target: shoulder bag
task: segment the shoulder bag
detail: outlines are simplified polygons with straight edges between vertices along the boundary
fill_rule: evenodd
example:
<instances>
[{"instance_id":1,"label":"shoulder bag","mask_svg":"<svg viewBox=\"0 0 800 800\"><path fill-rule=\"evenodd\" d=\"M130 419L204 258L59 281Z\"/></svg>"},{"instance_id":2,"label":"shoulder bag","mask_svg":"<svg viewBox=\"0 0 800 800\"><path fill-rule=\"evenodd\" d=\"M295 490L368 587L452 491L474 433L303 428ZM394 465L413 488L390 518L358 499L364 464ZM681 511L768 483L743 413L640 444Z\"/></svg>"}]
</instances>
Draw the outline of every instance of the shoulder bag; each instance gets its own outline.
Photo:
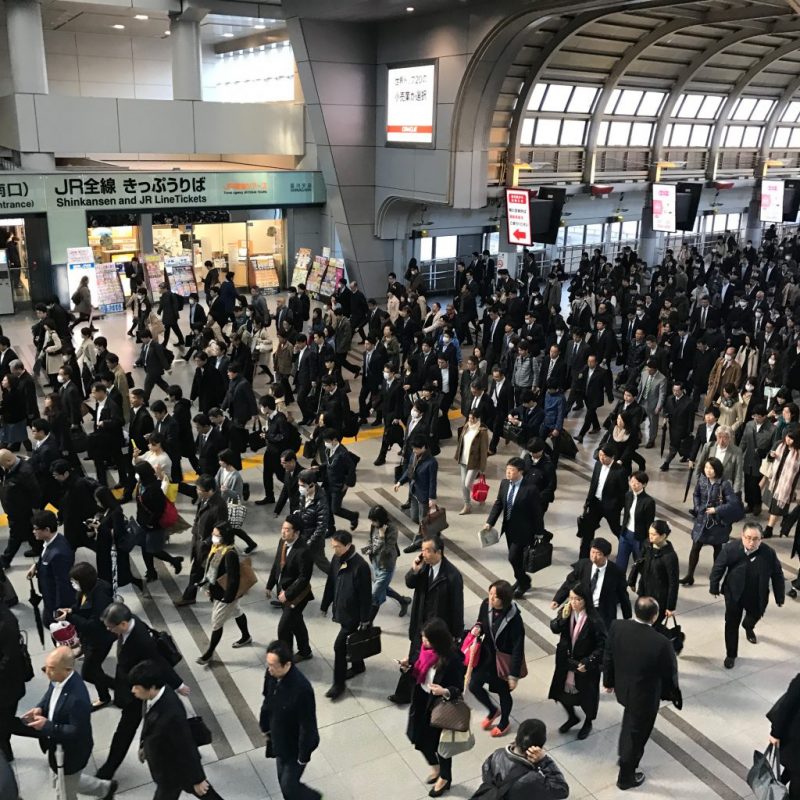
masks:
<instances>
[{"instance_id":1,"label":"shoulder bag","mask_svg":"<svg viewBox=\"0 0 800 800\"><path fill-rule=\"evenodd\" d=\"M252 561L250 557L244 557L240 559L240 574L239 587L236 596L237 600L244 596L258 581L252 566ZM224 591L227 587L227 575L224 574L217 579L218 584Z\"/></svg>"},{"instance_id":2,"label":"shoulder bag","mask_svg":"<svg viewBox=\"0 0 800 800\"><path fill-rule=\"evenodd\" d=\"M461 696L455 700L448 700L443 697L437 700L432 710L430 726L447 731L469 732L471 710Z\"/></svg>"},{"instance_id":3,"label":"shoulder bag","mask_svg":"<svg viewBox=\"0 0 800 800\"><path fill-rule=\"evenodd\" d=\"M437 506L434 510L428 512L422 519L420 523L420 533L424 536L439 534L449 527L446 514L446 509Z\"/></svg>"},{"instance_id":4,"label":"shoulder bag","mask_svg":"<svg viewBox=\"0 0 800 800\"><path fill-rule=\"evenodd\" d=\"M346 642L347 656L349 660L359 661L381 653L381 628L376 626L372 626L364 630L357 630L347 636Z\"/></svg>"},{"instance_id":5,"label":"shoulder bag","mask_svg":"<svg viewBox=\"0 0 800 800\"><path fill-rule=\"evenodd\" d=\"M149 632L155 643L160 656L173 668L183 659L183 657L174 639L170 633L166 631L159 631L149 627Z\"/></svg>"},{"instance_id":6,"label":"shoulder bag","mask_svg":"<svg viewBox=\"0 0 800 800\"><path fill-rule=\"evenodd\" d=\"M752 790L756 800L784 800L789 797L787 787L777 777L780 770L779 748L770 744L764 753L756 750L753 755L753 765L748 772L746 780L748 785Z\"/></svg>"}]
</instances>

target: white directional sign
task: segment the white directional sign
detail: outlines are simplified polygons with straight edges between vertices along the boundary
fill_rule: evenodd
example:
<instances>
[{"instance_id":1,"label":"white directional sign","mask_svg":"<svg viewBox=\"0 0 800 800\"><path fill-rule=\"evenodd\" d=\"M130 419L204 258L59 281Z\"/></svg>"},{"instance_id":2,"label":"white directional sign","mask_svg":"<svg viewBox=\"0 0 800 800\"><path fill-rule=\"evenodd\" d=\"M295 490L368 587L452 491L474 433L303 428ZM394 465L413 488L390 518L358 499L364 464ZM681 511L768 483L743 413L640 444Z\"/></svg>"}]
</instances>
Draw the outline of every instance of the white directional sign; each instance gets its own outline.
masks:
<instances>
[{"instance_id":1,"label":"white directional sign","mask_svg":"<svg viewBox=\"0 0 800 800\"><path fill-rule=\"evenodd\" d=\"M532 244L531 208L530 203L530 191L526 189L506 189L507 219L507 231L508 241L513 244L526 246Z\"/></svg>"}]
</instances>

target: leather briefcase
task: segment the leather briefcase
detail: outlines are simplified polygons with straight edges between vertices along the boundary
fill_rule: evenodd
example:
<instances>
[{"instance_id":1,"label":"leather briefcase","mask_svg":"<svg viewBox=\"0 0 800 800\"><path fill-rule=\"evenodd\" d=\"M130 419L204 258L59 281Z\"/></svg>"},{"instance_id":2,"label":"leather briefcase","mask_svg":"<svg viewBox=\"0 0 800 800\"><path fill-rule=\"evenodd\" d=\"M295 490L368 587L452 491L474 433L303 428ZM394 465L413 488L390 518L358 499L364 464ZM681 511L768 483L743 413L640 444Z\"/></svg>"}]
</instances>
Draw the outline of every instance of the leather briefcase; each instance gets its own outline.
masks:
<instances>
[{"instance_id":1,"label":"leather briefcase","mask_svg":"<svg viewBox=\"0 0 800 800\"><path fill-rule=\"evenodd\" d=\"M524 568L527 573L535 573L544 569L552 564L553 552L553 544L542 537L535 539L533 544L524 551Z\"/></svg>"},{"instance_id":2,"label":"leather briefcase","mask_svg":"<svg viewBox=\"0 0 800 800\"><path fill-rule=\"evenodd\" d=\"M370 657L381 653L381 627L374 626L365 630L358 630L350 634L347 638L346 644L348 661L360 661Z\"/></svg>"},{"instance_id":3,"label":"leather briefcase","mask_svg":"<svg viewBox=\"0 0 800 800\"><path fill-rule=\"evenodd\" d=\"M422 536L431 535L437 535L449 527L447 520L445 509L437 507L435 510L431 511L422 518L420 525L420 532Z\"/></svg>"}]
</instances>

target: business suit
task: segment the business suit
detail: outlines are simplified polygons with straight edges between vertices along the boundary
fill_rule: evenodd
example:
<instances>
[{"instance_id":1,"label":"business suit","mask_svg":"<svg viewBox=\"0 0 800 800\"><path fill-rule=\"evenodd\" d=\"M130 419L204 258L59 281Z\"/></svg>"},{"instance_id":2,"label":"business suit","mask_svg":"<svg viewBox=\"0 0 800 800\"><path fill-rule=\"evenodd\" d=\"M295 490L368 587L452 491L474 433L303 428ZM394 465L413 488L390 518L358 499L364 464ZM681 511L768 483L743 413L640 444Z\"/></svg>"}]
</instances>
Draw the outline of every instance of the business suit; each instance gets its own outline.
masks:
<instances>
[{"instance_id":1,"label":"business suit","mask_svg":"<svg viewBox=\"0 0 800 800\"><path fill-rule=\"evenodd\" d=\"M533 543L535 536L544 533L543 515L539 493L535 486L520 479L515 485L507 479L502 479L495 502L487 518L487 524L493 527L502 514L501 534L505 534L508 551L508 559L513 569L515 580L514 586L518 593L526 592L531 587L531 580L524 568L524 550Z\"/></svg>"},{"instance_id":2,"label":"business suit","mask_svg":"<svg viewBox=\"0 0 800 800\"><path fill-rule=\"evenodd\" d=\"M85 684L77 673L71 672L64 681L51 715L50 702L55 689L52 683L37 705L48 720L41 730L26 729L24 734L38 739L43 752L47 754L49 766L53 774L53 783L57 786L57 749L60 745L63 749L64 785L65 795L61 800L77 800L77 793L105 797L111 788L108 780L98 779L82 772L89 760L93 745L91 722L91 703Z\"/></svg>"},{"instance_id":3,"label":"business suit","mask_svg":"<svg viewBox=\"0 0 800 800\"><path fill-rule=\"evenodd\" d=\"M282 482L284 471L280 461L280 453L287 449L291 434L290 425L285 414L280 411L272 411L268 416L263 434L266 446L263 458L263 483L265 494L264 502L275 503L274 484L275 475Z\"/></svg>"},{"instance_id":4,"label":"business suit","mask_svg":"<svg viewBox=\"0 0 800 800\"><path fill-rule=\"evenodd\" d=\"M565 359L561 354L555 359L551 359L548 354L543 360L539 375L539 388L542 395L546 392L548 380L552 378L557 383L558 387L561 391L565 391L568 386L568 379L567 364Z\"/></svg>"},{"instance_id":5,"label":"business suit","mask_svg":"<svg viewBox=\"0 0 800 800\"><path fill-rule=\"evenodd\" d=\"M297 351L294 386L296 399L304 420L309 419L313 416L313 409L309 404L309 399L319 371L319 365L316 353L307 345Z\"/></svg>"},{"instance_id":6,"label":"business suit","mask_svg":"<svg viewBox=\"0 0 800 800\"><path fill-rule=\"evenodd\" d=\"M669 439L669 449L664 464L668 467L673 458L680 452L682 456L687 454L694 418L694 404L690 396L685 393L679 398L672 394L665 401L663 410L664 416L668 419Z\"/></svg>"},{"instance_id":7,"label":"business suit","mask_svg":"<svg viewBox=\"0 0 800 800\"><path fill-rule=\"evenodd\" d=\"M723 463L723 471L722 480L729 480L735 492L741 496L744 485L744 457L739 447L731 443L727 447ZM706 444L700 450L696 460L695 469L695 476L698 480L703 473L704 465L709 458L715 457L719 458L718 451L719 447L716 441Z\"/></svg>"},{"instance_id":8,"label":"business suit","mask_svg":"<svg viewBox=\"0 0 800 800\"><path fill-rule=\"evenodd\" d=\"M36 564L36 575L39 591L43 599L42 621L46 627L54 621L54 614L59 608L70 608L74 604L75 593L71 585L69 574L74 562L74 552L63 535L56 534L45 546Z\"/></svg>"},{"instance_id":9,"label":"business suit","mask_svg":"<svg viewBox=\"0 0 800 800\"><path fill-rule=\"evenodd\" d=\"M96 408L92 410L94 418L94 430L89 436L88 456L94 461L98 483L105 485L107 481L107 471L109 464L115 466L120 473L124 476L126 468L123 462L124 458L121 449L123 445L123 438L122 434L123 420L120 408L111 398L107 397L99 413Z\"/></svg>"},{"instance_id":10,"label":"business suit","mask_svg":"<svg viewBox=\"0 0 800 800\"><path fill-rule=\"evenodd\" d=\"M330 523L333 527L335 515L349 520L353 529L357 526L359 514L346 508L342 504L348 489L347 478L356 468L353 462L353 455L340 443L333 452L325 449L321 459L321 464L324 468L324 482L330 505Z\"/></svg>"},{"instance_id":11,"label":"business suit","mask_svg":"<svg viewBox=\"0 0 800 800\"><path fill-rule=\"evenodd\" d=\"M225 394L225 381L223 377L210 360L201 367L195 369L191 390L190 399L197 402L199 411L206 414L212 408L220 404Z\"/></svg>"},{"instance_id":12,"label":"business suit","mask_svg":"<svg viewBox=\"0 0 800 800\"><path fill-rule=\"evenodd\" d=\"M611 561L607 559L599 596L595 607L605 625L606 629L610 628L612 623L617 619L619 608L624 619L630 619L632 615L632 610L624 573ZM583 558L573 564L570 572L564 582L553 596L553 601L560 605L568 599L570 589L577 583L581 583L589 595L592 596L591 583L595 566L589 558Z\"/></svg>"},{"instance_id":13,"label":"business suit","mask_svg":"<svg viewBox=\"0 0 800 800\"><path fill-rule=\"evenodd\" d=\"M597 414L598 409L603 406L605 397L610 402L614 400L611 371L597 365L593 370L587 365L580 369L576 375L573 389L578 395L578 399L583 401L586 407L586 415L577 438L579 442L590 429L595 433L600 431L600 424ZM568 408L573 407L568 401Z\"/></svg>"},{"instance_id":14,"label":"business suit","mask_svg":"<svg viewBox=\"0 0 800 800\"><path fill-rule=\"evenodd\" d=\"M283 797L289 800L319 800L322 794L300 782L305 767L319 745L319 735L317 726L314 691L308 679L296 666L292 666L283 678L279 680L266 673L264 682L263 697L258 727L268 736L267 754L275 757L278 779Z\"/></svg>"},{"instance_id":15,"label":"business suit","mask_svg":"<svg viewBox=\"0 0 800 800\"><path fill-rule=\"evenodd\" d=\"M143 343L139 361L145 371L144 394L145 403L148 403L153 387L157 385L167 394L170 385L163 379L164 372L170 367L163 346L154 341Z\"/></svg>"},{"instance_id":16,"label":"business suit","mask_svg":"<svg viewBox=\"0 0 800 800\"><path fill-rule=\"evenodd\" d=\"M430 501L437 499L438 483L438 461L429 451L425 451L418 457L412 454L407 462L404 470L397 482L402 486L409 482L410 488L409 499L411 503L411 517L413 522L419 523L428 512Z\"/></svg>"},{"instance_id":17,"label":"business suit","mask_svg":"<svg viewBox=\"0 0 800 800\"><path fill-rule=\"evenodd\" d=\"M81 406L83 402L83 396L79 386L71 380L61 385L59 392L59 396L64 410L71 426L81 426L82 417Z\"/></svg>"},{"instance_id":18,"label":"business suit","mask_svg":"<svg viewBox=\"0 0 800 800\"><path fill-rule=\"evenodd\" d=\"M311 652L308 633L303 616L304 609L310 601L314 599L310 584L313 567L312 556L306 544L299 538L290 544L279 540L266 588L270 592L277 587L278 594L285 593L281 618L278 624L277 637L292 650L295 637L297 640L297 653L302 656L309 656Z\"/></svg>"},{"instance_id":19,"label":"business suit","mask_svg":"<svg viewBox=\"0 0 800 800\"><path fill-rule=\"evenodd\" d=\"M490 381L489 388L487 393L494 408L493 416L492 437L489 446L489 453L495 453L503 431L503 426L514 403L513 385L510 379L506 377L499 382L494 380Z\"/></svg>"},{"instance_id":20,"label":"business suit","mask_svg":"<svg viewBox=\"0 0 800 800\"><path fill-rule=\"evenodd\" d=\"M162 695L145 706L140 744L152 778L156 785L154 800L178 800L183 790L194 795L193 787L206 779L197 746L194 741L188 722L185 708L180 699L169 686L165 686ZM220 796L210 787L203 797L215 800Z\"/></svg>"},{"instance_id":21,"label":"business suit","mask_svg":"<svg viewBox=\"0 0 800 800\"><path fill-rule=\"evenodd\" d=\"M769 601L770 582L777 607L783 606L785 598L785 584L783 572L776 553L772 548L762 542L754 552L746 552L741 540L732 540L724 545L711 570L709 592L713 595L718 595L722 589L725 600L725 632L726 654L729 658L737 658L739 628L740 624L749 635L765 612Z\"/></svg>"},{"instance_id":22,"label":"business suit","mask_svg":"<svg viewBox=\"0 0 800 800\"><path fill-rule=\"evenodd\" d=\"M294 471L284 470L283 481L281 491L275 504L274 513L276 516L280 515L287 503L289 504L289 513L294 513L299 510L300 504L299 482L298 477L304 468L300 463L296 461Z\"/></svg>"},{"instance_id":23,"label":"business suit","mask_svg":"<svg viewBox=\"0 0 800 800\"><path fill-rule=\"evenodd\" d=\"M657 371L650 375L649 368L644 368L641 373L637 401L646 414L649 424L647 447L653 447L658 430L659 416L665 403L667 387L667 381L664 375Z\"/></svg>"},{"instance_id":24,"label":"business suit","mask_svg":"<svg viewBox=\"0 0 800 800\"><path fill-rule=\"evenodd\" d=\"M785 769L781 779L784 784L789 784L789 791L788 800L796 800L800 793L800 673L791 680L786 691L776 702L766 715L771 724L770 735L780 741L780 762Z\"/></svg>"},{"instance_id":25,"label":"business suit","mask_svg":"<svg viewBox=\"0 0 800 800\"><path fill-rule=\"evenodd\" d=\"M633 554L635 560L639 558L642 545L647 539L649 529L655 519L656 509L655 500L644 489L636 496L631 489L626 493L623 511L619 545L615 564L616 563L625 575L630 554ZM631 512L635 497L636 501L633 516Z\"/></svg>"},{"instance_id":26,"label":"business suit","mask_svg":"<svg viewBox=\"0 0 800 800\"><path fill-rule=\"evenodd\" d=\"M97 772L97 776L106 779L111 778L119 767L127 753L142 719L142 702L133 696L129 677L130 670L137 664L145 660L154 660L158 665L167 684L175 690L183 684L181 680L172 668L161 656L146 624L134 615L131 621L134 625L129 630L126 638L119 636L116 648L116 668L114 680L114 691L115 703L122 711L117 727L113 735L106 761Z\"/></svg>"},{"instance_id":27,"label":"business suit","mask_svg":"<svg viewBox=\"0 0 800 800\"><path fill-rule=\"evenodd\" d=\"M195 440L195 468L200 475L215 476L219 468L219 453L227 447L226 441L220 431L212 425L207 433L199 433Z\"/></svg>"},{"instance_id":28,"label":"business suit","mask_svg":"<svg viewBox=\"0 0 800 800\"><path fill-rule=\"evenodd\" d=\"M55 480L52 476L50 470L52 463L56 460L63 458L61 451L55 436L49 433L43 441L34 443L34 448L29 458L30 463L43 494L44 503L53 502L58 493L58 488Z\"/></svg>"},{"instance_id":29,"label":"business suit","mask_svg":"<svg viewBox=\"0 0 800 800\"><path fill-rule=\"evenodd\" d=\"M606 520L614 536L619 538L621 521L620 517L623 506L627 483L624 467L615 462L610 466L601 494L601 498L597 498L597 493L603 466L598 459L595 463L589 489L585 503L583 523L579 531L581 540L579 558L588 558L591 541L602 520Z\"/></svg>"},{"instance_id":30,"label":"business suit","mask_svg":"<svg viewBox=\"0 0 800 800\"><path fill-rule=\"evenodd\" d=\"M687 382L693 367L696 349L696 341L694 337L687 334L686 336L676 338L671 349L671 365L673 380L678 380L683 382Z\"/></svg>"},{"instance_id":31,"label":"business suit","mask_svg":"<svg viewBox=\"0 0 800 800\"><path fill-rule=\"evenodd\" d=\"M25 695L25 663L20 641L20 628L15 614L0 600L0 752L9 760L13 759L10 737L14 726L18 703ZM0 584L0 592L4 588Z\"/></svg>"},{"instance_id":32,"label":"business suit","mask_svg":"<svg viewBox=\"0 0 800 800\"><path fill-rule=\"evenodd\" d=\"M362 387L358 398L359 416L363 424L367 419L372 406L376 405L374 396L379 392L383 378L383 368L386 362L386 354L383 348L374 347L363 355L361 372L362 376ZM377 420L381 419L378 414Z\"/></svg>"},{"instance_id":33,"label":"business suit","mask_svg":"<svg viewBox=\"0 0 800 800\"><path fill-rule=\"evenodd\" d=\"M636 771L655 722L661 700L666 699L680 702L676 656L670 640L653 629L651 625L634 620L615 621L608 634L603 667L603 686L615 690L617 702L625 708L619 739L619 786L634 786Z\"/></svg>"}]
</instances>

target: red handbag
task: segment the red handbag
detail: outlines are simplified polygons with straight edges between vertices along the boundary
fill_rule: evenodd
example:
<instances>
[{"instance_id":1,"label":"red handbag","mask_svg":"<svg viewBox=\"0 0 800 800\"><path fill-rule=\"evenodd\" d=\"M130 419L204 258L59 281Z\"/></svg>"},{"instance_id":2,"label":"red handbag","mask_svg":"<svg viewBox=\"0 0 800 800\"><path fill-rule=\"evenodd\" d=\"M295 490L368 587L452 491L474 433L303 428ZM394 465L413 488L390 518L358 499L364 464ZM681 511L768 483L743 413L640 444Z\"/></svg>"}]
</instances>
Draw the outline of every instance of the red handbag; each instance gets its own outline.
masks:
<instances>
[{"instance_id":1,"label":"red handbag","mask_svg":"<svg viewBox=\"0 0 800 800\"><path fill-rule=\"evenodd\" d=\"M472 500L478 503L484 503L488 497L489 491L489 486L485 479L485 475L480 474L477 479L473 484L471 488L471 496Z\"/></svg>"},{"instance_id":2,"label":"red handbag","mask_svg":"<svg viewBox=\"0 0 800 800\"><path fill-rule=\"evenodd\" d=\"M469 667L471 662L474 667L479 662L482 640L481 636L474 636L470 630L464 638L460 648L464 658L464 662L465 666Z\"/></svg>"}]
</instances>

